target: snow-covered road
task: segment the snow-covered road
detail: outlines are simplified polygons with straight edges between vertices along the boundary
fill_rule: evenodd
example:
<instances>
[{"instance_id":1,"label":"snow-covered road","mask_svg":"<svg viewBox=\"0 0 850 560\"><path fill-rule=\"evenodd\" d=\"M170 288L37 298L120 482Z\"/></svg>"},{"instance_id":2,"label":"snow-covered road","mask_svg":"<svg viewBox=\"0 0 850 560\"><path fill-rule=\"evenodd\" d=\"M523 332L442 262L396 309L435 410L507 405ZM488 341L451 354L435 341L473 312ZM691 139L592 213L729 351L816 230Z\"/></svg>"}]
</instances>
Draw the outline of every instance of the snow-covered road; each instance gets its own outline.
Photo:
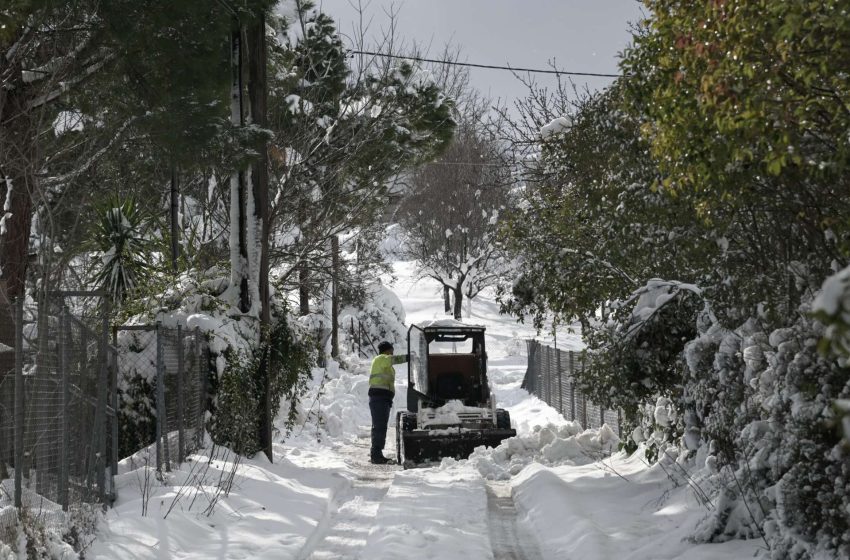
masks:
<instances>
[{"instance_id":1,"label":"snow-covered road","mask_svg":"<svg viewBox=\"0 0 850 560\"><path fill-rule=\"evenodd\" d=\"M498 402L509 410L518 434L494 450L478 450L467 461L444 460L440 465L413 469L369 465L368 361L351 358L314 371L313 387L304 402L302 424L287 438L280 424L273 465L260 456L238 462L208 447L159 481L145 464L143 453L122 462L117 480L118 501L106 515L87 558L184 560L193 559L312 559L565 560L730 560L755 556L759 542L743 541L696 545L689 541L695 526L709 512L694 497L689 485L669 477L670 465L647 465L640 452L629 456L619 452L601 462L598 458L616 450L617 436L605 428L586 432L520 387L526 367L525 339L536 336L533 330L498 315L498 305L485 293L473 303L471 322L486 325L490 377ZM396 263L397 282L391 286L405 307L408 323L443 318L441 291L432 281L416 280L411 263ZM396 410L404 407L405 366L397 366ZM561 332L558 337L559 348L581 348L577 333ZM391 426L384 455L395 457L395 435ZM222 494L222 482L233 475L227 496ZM687 474L698 484L700 471Z\"/></svg>"},{"instance_id":2,"label":"snow-covered road","mask_svg":"<svg viewBox=\"0 0 850 560\"><path fill-rule=\"evenodd\" d=\"M359 558L368 538L369 533L374 526L379 508L387 493L395 475L393 466L380 466L370 464L368 460L369 442L362 435L358 442L339 451L350 468L350 486L338 494L331 503L327 514L319 523L316 530L310 537L298 557L299 560L333 560L341 558Z\"/></svg>"}]
</instances>

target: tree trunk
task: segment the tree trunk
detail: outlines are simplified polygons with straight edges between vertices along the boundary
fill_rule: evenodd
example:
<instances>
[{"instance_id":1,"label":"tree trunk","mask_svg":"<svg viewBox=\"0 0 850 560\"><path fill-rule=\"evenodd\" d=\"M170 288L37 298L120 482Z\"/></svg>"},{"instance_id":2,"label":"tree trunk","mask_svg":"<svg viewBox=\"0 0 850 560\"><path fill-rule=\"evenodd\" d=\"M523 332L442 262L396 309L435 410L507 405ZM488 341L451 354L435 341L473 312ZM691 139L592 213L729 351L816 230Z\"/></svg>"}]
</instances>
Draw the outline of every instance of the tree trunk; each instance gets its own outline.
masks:
<instances>
[{"instance_id":1,"label":"tree trunk","mask_svg":"<svg viewBox=\"0 0 850 560\"><path fill-rule=\"evenodd\" d=\"M299 280L299 314L302 316L308 315L310 312L309 302L308 271L306 262L303 262L298 265L299 270L298 274Z\"/></svg>"},{"instance_id":2,"label":"tree trunk","mask_svg":"<svg viewBox=\"0 0 850 560\"><path fill-rule=\"evenodd\" d=\"M462 320L462 315L463 293L461 286L463 285L459 283L457 287L453 288L454 300L454 304L453 315L455 320Z\"/></svg>"},{"instance_id":3,"label":"tree trunk","mask_svg":"<svg viewBox=\"0 0 850 560\"><path fill-rule=\"evenodd\" d=\"M444 285L443 288L444 310L445 314L450 314L452 311L451 303L450 290L448 286Z\"/></svg>"},{"instance_id":4,"label":"tree trunk","mask_svg":"<svg viewBox=\"0 0 850 560\"><path fill-rule=\"evenodd\" d=\"M176 274L178 270L179 246L179 189L176 165L172 164L171 169L170 196L170 201L171 259L172 272Z\"/></svg>"},{"instance_id":5,"label":"tree trunk","mask_svg":"<svg viewBox=\"0 0 850 560\"><path fill-rule=\"evenodd\" d=\"M260 303L260 329L264 351L260 366L259 375L264 384L261 420L259 428L259 442L270 462L273 461L272 442L272 421L271 384L269 362L269 335L271 326L269 292L269 247L270 231L268 158L267 147L264 142L260 149L260 157L253 165L251 177L253 193L255 221L260 223L260 245L259 265L257 278ZM248 29L247 38L249 57L249 79L248 84L251 119L253 124L261 128L267 128L267 53L264 16L260 14Z\"/></svg>"},{"instance_id":6,"label":"tree trunk","mask_svg":"<svg viewBox=\"0 0 850 560\"><path fill-rule=\"evenodd\" d=\"M332 263L332 288L331 311L331 356L336 359L339 355L338 342L338 331L339 327L338 323L339 307L339 237L335 234L331 239Z\"/></svg>"},{"instance_id":7,"label":"tree trunk","mask_svg":"<svg viewBox=\"0 0 850 560\"><path fill-rule=\"evenodd\" d=\"M231 231L230 242L231 274L231 285L239 285L239 308L244 313L249 312L251 305L248 279L249 273L246 212L248 194L244 170L236 170L231 177L231 191L230 224L231 229L236 228L235 232ZM242 27L235 19L231 36L231 123L237 126L244 126L243 81L243 64Z\"/></svg>"},{"instance_id":8,"label":"tree trunk","mask_svg":"<svg viewBox=\"0 0 850 560\"><path fill-rule=\"evenodd\" d=\"M6 282L6 294L11 297L22 296L24 292L28 261L29 236L31 225L32 201L31 194L35 188L34 170L36 166L36 125L27 104L26 94L21 92L25 89L21 83L19 88L7 90L0 88L0 180L0 218L3 224L0 232L0 278Z\"/></svg>"},{"instance_id":9,"label":"tree trunk","mask_svg":"<svg viewBox=\"0 0 850 560\"><path fill-rule=\"evenodd\" d=\"M306 257L306 252L302 249L300 257L301 261L298 266L299 315L304 316L310 314L309 299L309 288L308 284L309 278L309 272ZM304 243L303 234L307 214L304 201L299 201L297 208L297 222L303 236L299 239L299 243Z\"/></svg>"}]
</instances>

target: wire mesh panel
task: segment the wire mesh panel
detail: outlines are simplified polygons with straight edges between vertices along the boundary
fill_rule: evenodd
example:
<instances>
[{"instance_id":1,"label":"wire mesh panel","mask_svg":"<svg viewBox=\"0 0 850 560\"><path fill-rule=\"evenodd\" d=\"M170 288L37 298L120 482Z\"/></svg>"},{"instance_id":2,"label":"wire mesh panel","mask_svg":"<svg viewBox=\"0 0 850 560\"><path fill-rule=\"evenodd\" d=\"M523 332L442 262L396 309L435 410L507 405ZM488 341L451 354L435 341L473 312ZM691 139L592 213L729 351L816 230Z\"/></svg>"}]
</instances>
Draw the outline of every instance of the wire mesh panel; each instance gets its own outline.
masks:
<instances>
[{"instance_id":1,"label":"wire mesh panel","mask_svg":"<svg viewBox=\"0 0 850 560\"><path fill-rule=\"evenodd\" d=\"M164 376L165 422L168 444L168 457L182 462L187 454L197 449L202 440L203 418L202 404L205 399L204 380L206 374L202 360L202 340L198 330L186 331L179 324L177 328L159 328L159 339L161 346L162 372Z\"/></svg>"},{"instance_id":2,"label":"wire mesh panel","mask_svg":"<svg viewBox=\"0 0 850 560\"><path fill-rule=\"evenodd\" d=\"M15 337L14 308L8 301L0 301L0 480L7 478L14 461L14 390L15 378L14 374L15 358Z\"/></svg>"},{"instance_id":3,"label":"wire mesh panel","mask_svg":"<svg viewBox=\"0 0 850 560\"><path fill-rule=\"evenodd\" d=\"M0 532L7 520L16 518L7 508L26 508L38 516L47 528L64 527L67 511L81 509L85 503L105 503L112 494L112 475L115 470L108 465L115 460L114 446L110 446L110 412L114 416L114 406L109 408L109 398L115 387L109 376L109 357L106 347L106 306L95 306L97 313L86 317L70 313L67 304L68 295L99 296L89 292L51 292L39 301L0 302Z\"/></svg>"},{"instance_id":4,"label":"wire mesh panel","mask_svg":"<svg viewBox=\"0 0 850 560\"><path fill-rule=\"evenodd\" d=\"M600 428L604 423L619 433L621 426L621 414L616 410L607 410L586 398L577 385L575 375L585 367L585 355L569 351L565 351L540 344L530 339L527 343L528 353L528 366L522 387L556 409L567 419L578 422L585 428Z\"/></svg>"},{"instance_id":5,"label":"wire mesh panel","mask_svg":"<svg viewBox=\"0 0 850 560\"><path fill-rule=\"evenodd\" d=\"M64 346L66 358L63 365L67 382L64 391L69 413L67 421L68 431L64 446L68 453L68 492L70 500L91 501L102 499L106 489L102 486L103 474L108 465L106 453L108 439L106 417L106 403L100 389L106 389L107 370L101 336L73 317L67 317Z\"/></svg>"},{"instance_id":6,"label":"wire mesh panel","mask_svg":"<svg viewBox=\"0 0 850 560\"><path fill-rule=\"evenodd\" d=\"M117 354L119 384L122 400L119 409L122 439L118 444L127 455L147 445L155 444L157 469L169 470L173 462L183 461L187 455L199 448L203 441L207 386L208 363L207 344L198 329L186 330L181 326L170 328L159 324L114 327L114 338ZM123 444L131 439L135 446L128 448ZM140 403L149 403L149 408L139 409Z\"/></svg>"},{"instance_id":7,"label":"wire mesh panel","mask_svg":"<svg viewBox=\"0 0 850 560\"><path fill-rule=\"evenodd\" d=\"M0 301L0 539L14 536L18 519L16 505L20 505L20 500L14 499L21 494L15 491L14 468L17 463L15 446L16 434L15 408L16 360L15 346L18 332L17 321L22 312L18 312L18 305L5 299Z\"/></svg>"},{"instance_id":8,"label":"wire mesh panel","mask_svg":"<svg viewBox=\"0 0 850 560\"><path fill-rule=\"evenodd\" d=\"M199 329L196 328L184 334L183 339L183 361L185 369L183 406L184 416L183 420L185 453L195 452L203 443L204 425L206 405L206 386L208 358L207 349Z\"/></svg>"}]
</instances>

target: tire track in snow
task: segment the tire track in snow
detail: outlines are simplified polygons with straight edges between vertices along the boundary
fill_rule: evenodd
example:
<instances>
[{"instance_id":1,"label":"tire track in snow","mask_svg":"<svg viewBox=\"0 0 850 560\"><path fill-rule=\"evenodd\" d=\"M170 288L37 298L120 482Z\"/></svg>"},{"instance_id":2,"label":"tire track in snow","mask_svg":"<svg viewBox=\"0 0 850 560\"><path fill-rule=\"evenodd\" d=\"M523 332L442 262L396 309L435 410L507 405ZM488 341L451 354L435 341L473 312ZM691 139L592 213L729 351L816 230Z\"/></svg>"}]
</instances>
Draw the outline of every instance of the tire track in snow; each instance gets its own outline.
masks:
<instances>
[{"instance_id":1,"label":"tire track in snow","mask_svg":"<svg viewBox=\"0 0 850 560\"><path fill-rule=\"evenodd\" d=\"M389 489L398 467L390 465L372 465L369 461L369 438L361 436L356 444L342 453L354 476L351 487L338 495L333 502L327 516L308 540L297 559L302 560L323 560L354 559L359 558L375 521L379 507ZM395 435L388 432L388 434L388 441L394 441Z\"/></svg>"},{"instance_id":2,"label":"tire track in snow","mask_svg":"<svg viewBox=\"0 0 850 560\"><path fill-rule=\"evenodd\" d=\"M543 560L536 540L530 533L517 523L517 512L511 494L510 484L504 483L488 482L487 487L488 509L488 520L490 539L494 560Z\"/></svg>"}]
</instances>

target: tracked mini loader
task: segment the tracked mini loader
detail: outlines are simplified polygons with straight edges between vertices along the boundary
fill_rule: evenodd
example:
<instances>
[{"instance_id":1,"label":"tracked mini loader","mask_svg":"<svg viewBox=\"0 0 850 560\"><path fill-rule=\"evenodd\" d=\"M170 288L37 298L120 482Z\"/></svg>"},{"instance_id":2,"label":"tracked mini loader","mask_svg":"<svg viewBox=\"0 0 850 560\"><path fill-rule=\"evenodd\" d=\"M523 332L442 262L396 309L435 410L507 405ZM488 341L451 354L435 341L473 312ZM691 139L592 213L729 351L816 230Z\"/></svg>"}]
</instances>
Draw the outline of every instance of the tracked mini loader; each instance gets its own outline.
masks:
<instances>
[{"instance_id":1,"label":"tracked mini loader","mask_svg":"<svg viewBox=\"0 0 850 560\"><path fill-rule=\"evenodd\" d=\"M511 425L509 413L497 407L488 382L484 327L468 325L452 320L443 320L411 326L408 331L408 372L407 411L397 412L397 456L400 464L406 468L430 461L438 461L445 457L466 458L480 445L496 447L502 440L517 435Z\"/></svg>"}]
</instances>

